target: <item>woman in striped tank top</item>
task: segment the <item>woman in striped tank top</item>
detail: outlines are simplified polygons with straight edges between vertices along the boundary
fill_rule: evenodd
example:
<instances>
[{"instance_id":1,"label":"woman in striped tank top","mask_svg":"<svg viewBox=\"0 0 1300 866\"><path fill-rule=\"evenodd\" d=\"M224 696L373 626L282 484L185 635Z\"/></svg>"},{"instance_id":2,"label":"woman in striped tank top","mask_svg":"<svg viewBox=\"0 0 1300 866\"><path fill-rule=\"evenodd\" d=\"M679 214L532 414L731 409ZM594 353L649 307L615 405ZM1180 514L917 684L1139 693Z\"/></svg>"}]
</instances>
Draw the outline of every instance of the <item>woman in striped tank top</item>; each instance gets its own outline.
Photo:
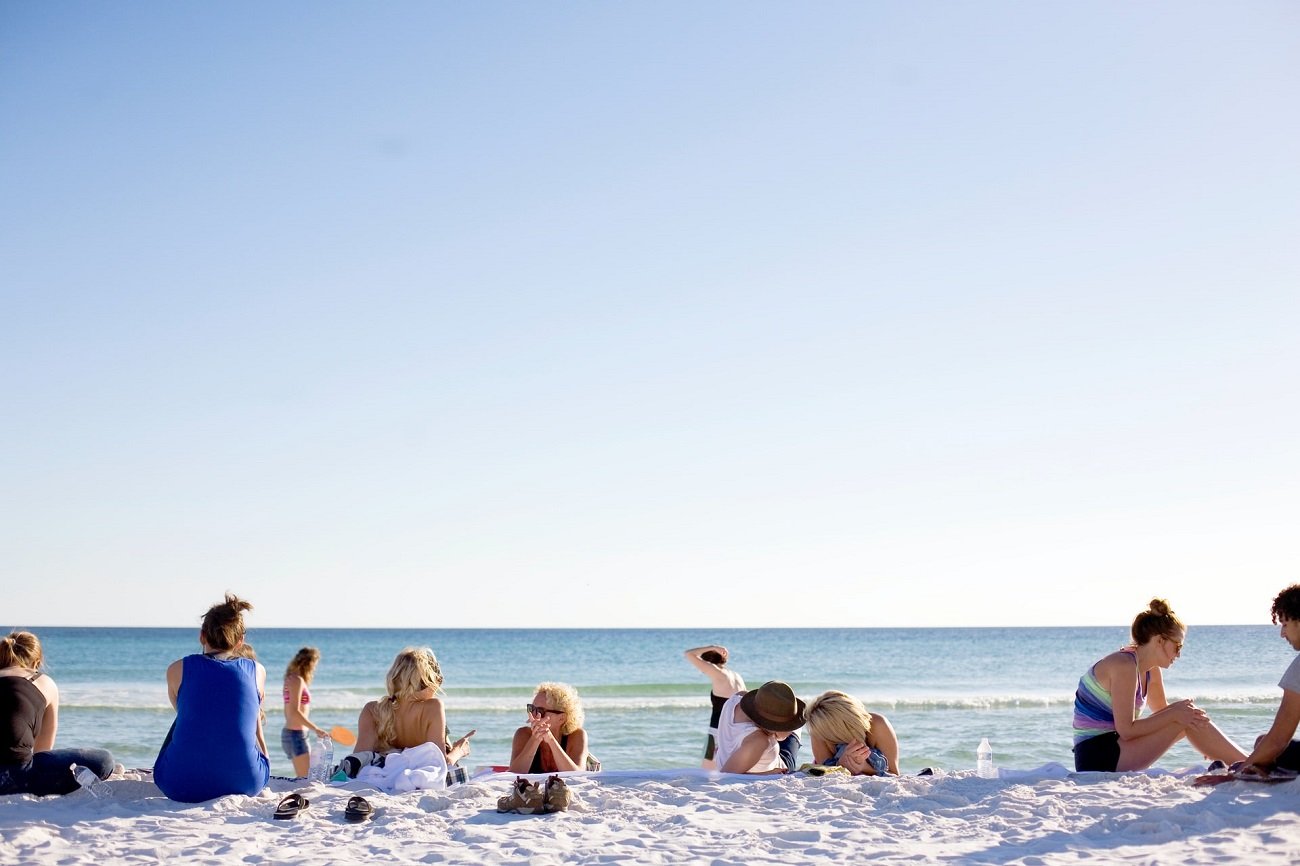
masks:
<instances>
[{"instance_id":1,"label":"woman in striped tank top","mask_svg":"<svg viewBox=\"0 0 1300 866\"><path fill-rule=\"evenodd\" d=\"M1148 768L1183 736L1206 757L1230 763L1244 759L1246 754L1209 720L1209 716L1189 699L1169 703L1165 696L1162 669L1170 667L1180 655L1187 629L1162 599L1152 599L1147 610L1135 617L1131 631L1133 643L1098 661L1081 677L1076 695L1074 717L1074 748L1076 771L1128 771ZM1145 718L1139 718L1144 702L1153 711ZM1131 711L1126 696L1134 695Z\"/></svg>"}]
</instances>

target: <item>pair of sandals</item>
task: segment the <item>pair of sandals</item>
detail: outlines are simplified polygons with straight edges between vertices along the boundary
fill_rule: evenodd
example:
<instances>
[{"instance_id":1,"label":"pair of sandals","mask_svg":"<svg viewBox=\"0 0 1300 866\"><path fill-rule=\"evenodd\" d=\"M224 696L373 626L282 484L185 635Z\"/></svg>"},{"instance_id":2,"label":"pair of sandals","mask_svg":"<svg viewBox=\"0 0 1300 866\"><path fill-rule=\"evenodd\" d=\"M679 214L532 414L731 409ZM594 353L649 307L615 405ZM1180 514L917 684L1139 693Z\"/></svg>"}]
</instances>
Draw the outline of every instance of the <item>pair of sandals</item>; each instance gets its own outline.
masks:
<instances>
[{"instance_id":1,"label":"pair of sandals","mask_svg":"<svg viewBox=\"0 0 1300 866\"><path fill-rule=\"evenodd\" d=\"M311 801L297 793L291 793L283 798L277 806L273 816L277 820L290 820L296 817L299 813L308 809ZM352 796L348 801L344 811L344 818L351 823L360 823L372 817L375 811L374 807L364 798L359 796Z\"/></svg>"}]
</instances>

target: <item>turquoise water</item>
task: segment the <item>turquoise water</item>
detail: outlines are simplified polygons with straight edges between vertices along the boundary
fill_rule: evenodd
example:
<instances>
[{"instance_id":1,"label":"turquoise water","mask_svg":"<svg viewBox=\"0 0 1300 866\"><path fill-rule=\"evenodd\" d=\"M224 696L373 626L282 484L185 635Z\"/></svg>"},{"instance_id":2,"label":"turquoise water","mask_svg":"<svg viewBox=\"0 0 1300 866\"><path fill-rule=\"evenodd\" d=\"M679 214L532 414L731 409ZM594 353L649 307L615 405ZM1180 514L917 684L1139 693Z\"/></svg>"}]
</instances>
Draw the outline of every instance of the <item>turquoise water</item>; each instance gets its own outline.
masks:
<instances>
[{"instance_id":1,"label":"turquoise water","mask_svg":"<svg viewBox=\"0 0 1300 866\"><path fill-rule=\"evenodd\" d=\"M1053 760L1070 766L1072 699L1079 675L1095 660L1126 642L1126 627L1101 628L640 630L330 630L257 629L247 637L268 669L267 735L274 773L289 774L289 763L277 746L282 718L278 689L284 666L299 646L318 646L323 658L312 687L314 721L326 727L339 723L354 730L361 705L383 693L383 677L396 651L409 644L432 646L444 671L448 719L454 735L478 728L469 765L506 763L510 739L537 682L550 679L572 682L583 695L592 750L609 768L658 768L698 765L708 716L708 681L682 658L684 648L721 642L751 687L769 679L785 679L806 699L832 687L847 691L890 718L900 736L904 772L931 765L954 769L972 768L979 738L990 738L998 765L1028 767ZM35 628L45 646L48 670L62 690L58 744L104 746L128 766L150 766L174 715L167 699L163 672L170 661L197 650L197 629ZM1183 656L1165 676L1170 699L1193 697L1243 747L1266 730L1279 700L1278 677L1294 655L1272 626L1204 626L1191 628ZM1199 762L1191 748L1180 744L1157 766L1178 767Z\"/></svg>"}]
</instances>

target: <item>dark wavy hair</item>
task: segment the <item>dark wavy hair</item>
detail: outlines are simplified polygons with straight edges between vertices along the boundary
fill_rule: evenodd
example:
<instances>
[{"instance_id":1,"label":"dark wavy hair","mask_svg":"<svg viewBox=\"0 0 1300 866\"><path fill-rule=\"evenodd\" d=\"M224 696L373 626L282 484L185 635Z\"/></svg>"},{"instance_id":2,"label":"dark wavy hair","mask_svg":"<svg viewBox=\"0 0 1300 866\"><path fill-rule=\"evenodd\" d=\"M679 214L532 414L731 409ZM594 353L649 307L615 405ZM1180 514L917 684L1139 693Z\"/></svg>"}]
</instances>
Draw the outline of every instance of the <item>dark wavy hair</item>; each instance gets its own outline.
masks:
<instances>
[{"instance_id":1,"label":"dark wavy hair","mask_svg":"<svg viewBox=\"0 0 1300 866\"><path fill-rule=\"evenodd\" d=\"M1293 584L1280 592L1273 601L1271 610L1272 622L1277 624L1284 620L1300 620L1300 584Z\"/></svg>"}]
</instances>

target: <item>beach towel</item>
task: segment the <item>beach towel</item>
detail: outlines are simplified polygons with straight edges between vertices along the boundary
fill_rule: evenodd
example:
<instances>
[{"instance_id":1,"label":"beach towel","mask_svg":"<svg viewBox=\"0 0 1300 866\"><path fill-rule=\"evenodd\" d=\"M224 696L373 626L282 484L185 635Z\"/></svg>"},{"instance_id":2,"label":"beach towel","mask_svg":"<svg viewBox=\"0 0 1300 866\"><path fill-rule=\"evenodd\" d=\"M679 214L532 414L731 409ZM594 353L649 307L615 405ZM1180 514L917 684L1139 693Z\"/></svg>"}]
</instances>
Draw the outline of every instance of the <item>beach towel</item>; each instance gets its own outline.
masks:
<instances>
[{"instance_id":1,"label":"beach towel","mask_svg":"<svg viewBox=\"0 0 1300 866\"><path fill-rule=\"evenodd\" d=\"M361 768L356 777L356 781L365 783L387 793L403 793L419 789L426 790L444 790L448 783L448 767L443 749L432 743L424 744L386 755L383 766L368 765Z\"/></svg>"}]
</instances>

